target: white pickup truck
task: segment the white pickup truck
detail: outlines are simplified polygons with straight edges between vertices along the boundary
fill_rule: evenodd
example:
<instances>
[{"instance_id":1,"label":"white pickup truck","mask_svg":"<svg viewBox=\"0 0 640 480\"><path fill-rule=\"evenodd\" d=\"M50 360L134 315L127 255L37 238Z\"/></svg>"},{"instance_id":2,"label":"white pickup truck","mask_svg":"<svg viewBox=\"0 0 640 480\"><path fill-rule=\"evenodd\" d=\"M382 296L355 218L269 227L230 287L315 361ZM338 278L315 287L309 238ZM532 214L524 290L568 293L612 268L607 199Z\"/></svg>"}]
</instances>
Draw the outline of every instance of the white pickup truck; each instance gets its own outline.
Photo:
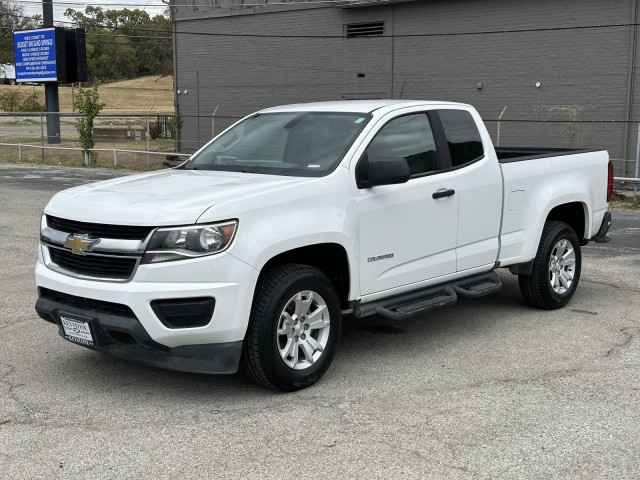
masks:
<instances>
[{"instance_id":1,"label":"white pickup truck","mask_svg":"<svg viewBox=\"0 0 640 480\"><path fill-rule=\"evenodd\" d=\"M606 151L555 149L494 148L482 120L471 106L457 103L389 100L328 102L267 108L243 119L213 139L179 167L76 187L56 194L44 209L36 281L39 295L35 309L42 318L58 325L60 335L69 341L121 358L175 370L205 373L233 373L242 365L251 379L264 386L289 391L310 386L324 374L335 355L343 313L361 317L376 314L398 321L456 301L458 297L477 297L498 290L502 285L494 270L505 266L518 276L524 300L534 306L549 309L565 306L575 292L581 272L581 247L591 241L606 241L611 216L607 210L613 186L613 170Z\"/></svg>"},{"instance_id":2,"label":"white pickup truck","mask_svg":"<svg viewBox=\"0 0 640 480\"><path fill-rule=\"evenodd\" d=\"M0 64L0 83L14 85L16 82L15 66L11 64Z\"/></svg>"}]
</instances>

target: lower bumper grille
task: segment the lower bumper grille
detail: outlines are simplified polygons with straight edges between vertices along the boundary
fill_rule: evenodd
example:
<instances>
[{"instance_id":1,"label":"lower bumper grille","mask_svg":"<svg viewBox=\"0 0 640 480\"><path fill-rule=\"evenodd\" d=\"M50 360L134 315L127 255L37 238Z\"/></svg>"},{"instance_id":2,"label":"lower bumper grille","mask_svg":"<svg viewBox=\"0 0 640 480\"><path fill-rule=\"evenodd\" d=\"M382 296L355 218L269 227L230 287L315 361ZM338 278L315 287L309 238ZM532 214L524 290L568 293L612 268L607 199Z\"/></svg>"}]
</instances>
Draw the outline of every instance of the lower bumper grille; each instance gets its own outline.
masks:
<instances>
[{"instance_id":1,"label":"lower bumper grille","mask_svg":"<svg viewBox=\"0 0 640 480\"><path fill-rule=\"evenodd\" d=\"M119 317L137 318L132 310L126 305L76 296L57 291L42 287L39 287L39 296L65 306L87 310L91 312L121 316Z\"/></svg>"}]
</instances>

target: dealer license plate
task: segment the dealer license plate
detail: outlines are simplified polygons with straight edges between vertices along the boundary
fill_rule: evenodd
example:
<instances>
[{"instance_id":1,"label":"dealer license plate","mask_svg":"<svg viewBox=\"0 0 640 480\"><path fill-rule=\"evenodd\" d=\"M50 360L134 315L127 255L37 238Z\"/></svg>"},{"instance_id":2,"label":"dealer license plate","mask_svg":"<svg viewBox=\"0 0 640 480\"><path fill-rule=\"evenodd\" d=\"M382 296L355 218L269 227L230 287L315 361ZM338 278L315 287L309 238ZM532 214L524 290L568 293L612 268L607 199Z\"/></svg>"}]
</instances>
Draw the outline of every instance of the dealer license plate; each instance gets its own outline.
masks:
<instances>
[{"instance_id":1,"label":"dealer license plate","mask_svg":"<svg viewBox=\"0 0 640 480\"><path fill-rule=\"evenodd\" d=\"M80 320L68 318L64 316L60 316L61 321L66 338L74 342L91 346L95 345L90 328L89 323Z\"/></svg>"}]
</instances>

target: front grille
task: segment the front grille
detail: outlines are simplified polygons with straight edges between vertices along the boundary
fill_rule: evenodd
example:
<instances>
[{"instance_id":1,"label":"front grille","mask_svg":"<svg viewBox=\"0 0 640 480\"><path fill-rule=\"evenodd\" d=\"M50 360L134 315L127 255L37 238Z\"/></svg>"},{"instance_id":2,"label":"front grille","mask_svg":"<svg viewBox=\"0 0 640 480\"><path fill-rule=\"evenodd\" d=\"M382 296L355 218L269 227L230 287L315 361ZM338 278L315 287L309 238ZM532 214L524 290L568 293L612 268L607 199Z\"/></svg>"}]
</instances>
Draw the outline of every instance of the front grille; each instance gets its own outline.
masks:
<instances>
[{"instance_id":1,"label":"front grille","mask_svg":"<svg viewBox=\"0 0 640 480\"><path fill-rule=\"evenodd\" d=\"M62 250L57 248L49 247L49 254L52 261L60 267L73 273L89 276L110 279L126 279L130 278L135 268L138 259L134 257L121 257L109 255L80 255L74 254L67 250Z\"/></svg>"},{"instance_id":2,"label":"front grille","mask_svg":"<svg viewBox=\"0 0 640 480\"><path fill-rule=\"evenodd\" d=\"M40 287L39 290L39 295L44 298L57 302L66 306L78 308L99 313L114 315L131 318L137 318L132 310L126 305L80 297Z\"/></svg>"},{"instance_id":3,"label":"front grille","mask_svg":"<svg viewBox=\"0 0 640 480\"><path fill-rule=\"evenodd\" d=\"M98 224L75 221L47 215L47 225L51 228L63 232L88 234L93 238L104 238L134 240L144 240L155 227L147 226L130 226L116 225Z\"/></svg>"}]
</instances>

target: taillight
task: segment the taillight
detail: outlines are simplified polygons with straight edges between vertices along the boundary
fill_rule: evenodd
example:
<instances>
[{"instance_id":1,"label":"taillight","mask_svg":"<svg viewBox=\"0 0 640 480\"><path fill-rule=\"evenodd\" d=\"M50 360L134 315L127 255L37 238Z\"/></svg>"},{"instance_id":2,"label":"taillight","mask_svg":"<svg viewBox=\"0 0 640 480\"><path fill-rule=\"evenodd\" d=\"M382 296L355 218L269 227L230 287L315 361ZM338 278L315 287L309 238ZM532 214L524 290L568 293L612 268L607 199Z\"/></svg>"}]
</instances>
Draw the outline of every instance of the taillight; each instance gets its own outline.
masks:
<instances>
[{"instance_id":1,"label":"taillight","mask_svg":"<svg viewBox=\"0 0 640 480\"><path fill-rule=\"evenodd\" d=\"M608 167L608 173L607 194L607 202L609 202L613 196L614 176L614 170L613 165L611 160L609 160Z\"/></svg>"}]
</instances>

